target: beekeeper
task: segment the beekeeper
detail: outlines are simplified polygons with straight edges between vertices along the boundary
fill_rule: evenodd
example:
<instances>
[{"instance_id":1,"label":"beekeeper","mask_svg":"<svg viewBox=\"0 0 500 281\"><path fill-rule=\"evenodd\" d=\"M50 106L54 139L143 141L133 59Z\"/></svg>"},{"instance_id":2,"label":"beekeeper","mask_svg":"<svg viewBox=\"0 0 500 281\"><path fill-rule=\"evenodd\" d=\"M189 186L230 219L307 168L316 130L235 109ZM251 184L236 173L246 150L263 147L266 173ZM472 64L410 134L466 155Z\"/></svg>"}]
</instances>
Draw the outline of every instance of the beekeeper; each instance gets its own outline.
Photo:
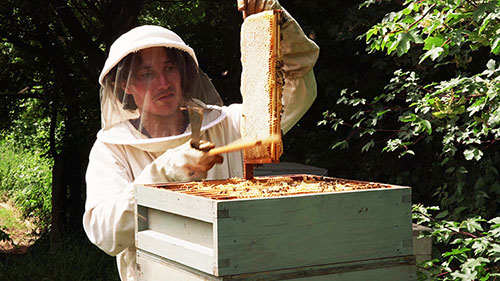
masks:
<instances>
[{"instance_id":1,"label":"beekeeper","mask_svg":"<svg viewBox=\"0 0 500 281\"><path fill-rule=\"evenodd\" d=\"M124 34L113 43L99 79L101 104L102 129L98 132L96 141L90 153L86 177L87 195L83 224L89 240L110 255L117 256L117 264L121 280L136 280L136 268L134 238L134 183L168 182L207 179L225 179L231 177L243 177L243 156L241 151L210 157L205 153L190 146L191 128L187 113L183 108L192 105L204 108L204 114L201 135L206 145L222 146L240 138L241 103L223 106L220 97L208 78L199 67L195 52L174 32L158 26L140 26ZM284 63L285 85L283 91L284 110L281 127L285 133L301 118L316 97L316 84L312 69L317 59L319 50L316 44L307 38L293 18L285 11L285 22L282 27L282 51ZM268 9L282 9L277 1L248 0L238 2L238 8L245 16Z\"/></svg>"}]
</instances>

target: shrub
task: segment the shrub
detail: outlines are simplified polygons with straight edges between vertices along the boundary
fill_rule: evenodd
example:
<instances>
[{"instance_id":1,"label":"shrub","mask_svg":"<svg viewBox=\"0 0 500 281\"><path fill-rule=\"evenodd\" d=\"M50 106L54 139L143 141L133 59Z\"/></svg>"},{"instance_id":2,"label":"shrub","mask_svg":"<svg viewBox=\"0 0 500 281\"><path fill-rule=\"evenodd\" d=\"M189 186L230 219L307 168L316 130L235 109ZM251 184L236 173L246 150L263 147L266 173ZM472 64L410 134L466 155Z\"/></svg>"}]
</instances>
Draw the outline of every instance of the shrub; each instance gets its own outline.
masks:
<instances>
[{"instance_id":1,"label":"shrub","mask_svg":"<svg viewBox=\"0 0 500 281\"><path fill-rule=\"evenodd\" d=\"M415 187L414 201L439 206L450 211L455 219L474 214L487 218L496 217L500 204L499 159L500 119L500 64L497 59L500 49L500 39L498 21L500 9L496 1L450 1L436 0L428 1L402 0L400 10L386 14L381 22L373 26L360 38L365 40L369 52L384 52L395 59L397 54L400 69L396 71L380 93L367 93L345 89L340 94L338 105L351 111L347 114L334 109L324 112L324 119L319 124L331 126L333 130L347 129L347 133L339 137L331 147L345 149L357 143L362 153L381 152L392 157L399 165L387 173L394 178L396 173L403 176L403 184ZM368 6L379 1L368 0L361 6ZM387 163L383 163L377 170L387 170ZM432 196L433 202L423 202ZM392 156L400 156L399 160Z\"/></svg>"},{"instance_id":2,"label":"shrub","mask_svg":"<svg viewBox=\"0 0 500 281\"><path fill-rule=\"evenodd\" d=\"M51 208L52 160L45 157L36 151L31 151L24 148L20 148L11 142L2 140L0 148L0 195L11 199L20 208L23 218L30 218L40 229L47 229L50 223Z\"/></svg>"},{"instance_id":3,"label":"shrub","mask_svg":"<svg viewBox=\"0 0 500 281\"><path fill-rule=\"evenodd\" d=\"M419 272L419 280L461 280L465 281L482 280L495 280L500 277L500 216L487 221L479 216L469 218L462 221L454 221L443 219L449 213L446 210L436 215L431 213L438 211L439 207L426 207L419 204L413 206L413 217L418 224L429 226L432 230L424 235L433 237L434 248L437 252L435 259L420 264L425 270Z\"/></svg>"}]
</instances>

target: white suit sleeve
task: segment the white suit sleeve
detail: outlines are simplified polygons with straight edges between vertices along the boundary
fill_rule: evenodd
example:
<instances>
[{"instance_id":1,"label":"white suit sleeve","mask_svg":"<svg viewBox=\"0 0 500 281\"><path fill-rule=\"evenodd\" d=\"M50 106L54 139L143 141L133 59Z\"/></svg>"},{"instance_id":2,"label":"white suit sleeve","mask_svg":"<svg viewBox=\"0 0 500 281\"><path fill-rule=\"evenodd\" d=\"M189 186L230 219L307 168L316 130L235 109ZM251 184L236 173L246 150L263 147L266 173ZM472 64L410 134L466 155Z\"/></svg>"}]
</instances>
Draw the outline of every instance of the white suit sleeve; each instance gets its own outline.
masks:
<instances>
[{"instance_id":1,"label":"white suit sleeve","mask_svg":"<svg viewBox=\"0 0 500 281\"><path fill-rule=\"evenodd\" d=\"M83 223L84 229L90 241L108 254L114 256L130 246L134 245L134 194L133 177L125 159L120 159L120 147L109 146L99 141L97 141L91 151L86 175L87 193L85 212L83 218Z\"/></svg>"},{"instance_id":2,"label":"white suit sleeve","mask_svg":"<svg viewBox=\"0 0 500 281\"><path fill-rule=\"evenodd\" d=\"M168 150L144 168L142 172L134 180L127 157L127 153L120 151L123 147L115 145L107 145L97 140L90 154L89 163L86 176L87 186L87 201L83 221L84 229L90 241L110 255L116 255L130 246L134 245L134 202L135 189L134 184L139 183L143 184L150 183L186 181L198 180L207 176L207 169L214 165L212 164L198 166L203 155L201 151L191 148L188 142L176 148Z\"/></svg>"}]
</instances>

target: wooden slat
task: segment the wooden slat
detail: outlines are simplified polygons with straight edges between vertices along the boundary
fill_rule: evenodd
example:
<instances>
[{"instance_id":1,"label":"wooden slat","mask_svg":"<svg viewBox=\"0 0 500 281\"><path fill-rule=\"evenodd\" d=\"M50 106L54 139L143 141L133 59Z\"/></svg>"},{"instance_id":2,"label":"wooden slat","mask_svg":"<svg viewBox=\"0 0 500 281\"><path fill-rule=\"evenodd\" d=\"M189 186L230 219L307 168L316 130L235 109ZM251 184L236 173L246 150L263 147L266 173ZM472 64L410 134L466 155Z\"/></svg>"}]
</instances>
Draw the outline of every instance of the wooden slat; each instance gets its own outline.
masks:
<instances>
[{"instance_id":1,"label":"wooden slat","mask_svg":"<svg viewBox=\"0 0 500 281\"><path fill-rule=\"evenodd\" d=\"M235 200L218 202L218 209L226 214L225 218L219 218L216 224L218 236L217 247L218 275L220 276L267 270L334 263L408 255L412 254L411 204L407 198L412 195L410 188L394 188L322 194L294 196L282 198L270 198L254 200Z\"/></svg>"},{"instance_id":2,"label":"wooden slat","mask_svg":"<svg viewBox=\"0 0 500 281\"><path fill-rule=\"evenodd\" d=\"M213 223L215 216L214 201L210 199L198 196L194 196L171 191L164 189L139 185L137 185L137 191L136 196L138 205L176 214L201 220L206 222Z\"/></svg>"},{"instance_id":3,"label":"wooden slat","mask_svg":"<svg viewBox=\"0 0 500 281\"><path fill-rule=\"evenodd\" d=\"M217 280L244 280L248 281L265 280L309 280L358 281L362 280L379 281L395 280L400 281L416 281L415 262L414 257L410 256L359 261L344 263L321 265L309 267L290 268L273 271L267 271L248 274L232 275L217 277L186 266L141 250L137 250L137 261L139 270L138 281L146 281L150 280L161 281L175 281L180 280L184 281Z\"/></svg>"},{"instance_id":4,"label":"wooden slat","mask_svg":"<svg viewBox=\"0 0 500 281\"><path fill-rule=\"evenodd\" d=\"M223 280L223 279L200 271L161 257L138 249L137 251L138 281L181 281L212 281Z\"/></svg>"},{"instance_id":5,"label":"wooden slat","mask_svg":"<svg viewBox=\"0 0 500 281\"><path fill-rule=\"evenodd\" d=\"M315 280L362 281L366 280L373 281L390 281L394 280L401 281L408 281L416 279L415 268L415 260L413 256L405 256L401 257L395 257L339 263L306 267L289 268L280 270L237 275L233 275L223 280L243 280L247 281L266 280Z\"/></svg>"},{"instance_id":6,"label":"wooden slat","mask_svg":"<svg viewBox=\"0 0 500 281\"><path fill-rule=\"evenodd\" d=\"M293 281L358 281L362 280L377 281L413 281L417 280L414 266L402 265L403 266L389 267L377 268L361 270L357 270L353 271L335 274L322 275L310 276L302 278L294 278Z\"/></svg>"},{"instance_id":7,"label":"wooden slat","mask_svg":"<svg viewBox=\"0 0 500 281\"><path fill-rule=\"evenodd\" d=\"M214 250L210 248L174 237L156 232L151 230L145 230L147 231L138 232L136 244L137 248L174 261L192 267L196 268L204 272L212 273L214 269Z\"/></svg>"},{"instance_id":8,"label":"wooden slat","mask_svg":"<svg viewBox=\"0 0 500 281\"><path fill-rule=\"evenodd\" d=\"M153 209L148 209L148 217L149 229L161 233L181 239L213 249L213 225L210 223L182 216Z\"/></svg>"}]
</instances>

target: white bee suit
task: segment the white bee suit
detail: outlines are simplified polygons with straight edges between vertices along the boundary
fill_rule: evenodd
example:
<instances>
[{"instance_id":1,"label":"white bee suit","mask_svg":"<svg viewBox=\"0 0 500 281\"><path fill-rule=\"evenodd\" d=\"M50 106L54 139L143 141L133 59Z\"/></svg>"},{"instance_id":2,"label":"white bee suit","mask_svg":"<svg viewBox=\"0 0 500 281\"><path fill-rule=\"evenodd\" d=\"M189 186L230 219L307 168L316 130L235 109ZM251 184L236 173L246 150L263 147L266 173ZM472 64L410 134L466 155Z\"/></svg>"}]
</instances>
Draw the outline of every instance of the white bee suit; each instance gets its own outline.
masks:
<instances>
[{"instance_id":1,"label":"white bee suit","mask_svg":"<svg viewBox=\"0 0 500 281\"><path fill-rule=\"evenodd\" d=\"M216 165L205 174L191 173L184 165L199 158L202 153L189 147L190 133L190 126L186 127L183 133L173 136L154 138L145 136L129 120L137 117L127 116L112 110L122 110L119 105L101 102L103 114L103 126L91 151L86 177L87 187L87 196L83 224L89 240L110 255L117 256L117 263L121 280L136 280L136 269L134 239L134 183L145 183L196 180L201 178L214 179L223 179L231 177L243 177L243 156L241 152L223 154L223 164ZM284 63L285 83L283 91L283 101L284 111L281 125L283 132L287 132L303 115L312 104L316 96L316 84L312 69L318 57L319 49L316 44L307 38L293 18L285 12L287 20L282 27L282 51ZM241 103L228 106L219 106L199 96L192 96L194 101L206 107L203 121L201 138L209 141L218 146L222 146L240 138ZM138 28L142 37L148 39L144 45L130 43L119 46L114 43L100 79L101 85L105 86L104 78L127 54L146 48L157 46L173 48L185 52L196 62L194 52L174 33L165 29L153 26L143 26ZM279 4L275 3L267 8L278 8Z\"/></svg>"}]
</instances>

